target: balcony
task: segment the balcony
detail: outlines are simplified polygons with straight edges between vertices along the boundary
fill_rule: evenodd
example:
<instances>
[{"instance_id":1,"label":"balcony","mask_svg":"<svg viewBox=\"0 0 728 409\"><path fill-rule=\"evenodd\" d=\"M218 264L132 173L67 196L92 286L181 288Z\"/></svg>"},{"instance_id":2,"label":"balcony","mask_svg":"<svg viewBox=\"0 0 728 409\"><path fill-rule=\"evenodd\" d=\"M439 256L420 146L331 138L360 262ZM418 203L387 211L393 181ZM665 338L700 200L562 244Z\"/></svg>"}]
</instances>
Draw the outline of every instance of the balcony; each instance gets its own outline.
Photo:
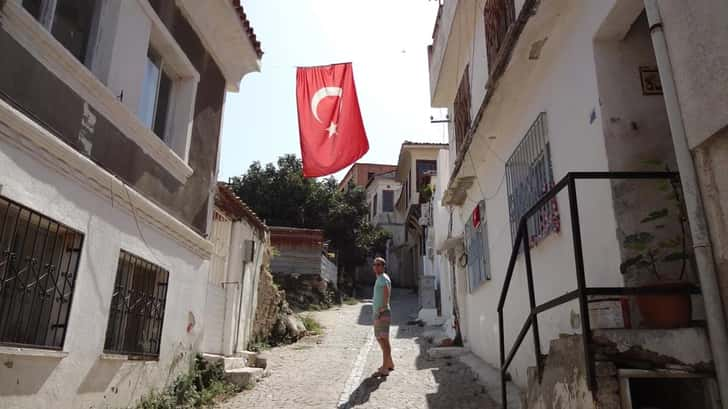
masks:
<instances>
[{"instance_id":1,"label":"balcony","mask_svg":"<svg viewBox=\"0 0 728 409\"><path fill-rule=\"evenodd\" d=\"M466 20L474 19L464 19L461 2L447 1L440 5L433 33L433 43L428 49L430 79L431 103L433 107L447 107L454 97L460 76L457 69L456 55L458 50L454 50L448 45L461 44L469 44L469 38L473 35L473 30L461 24L466 24ZM456 16L459 20L456 25Z\"/></svg>"}]
</instances>

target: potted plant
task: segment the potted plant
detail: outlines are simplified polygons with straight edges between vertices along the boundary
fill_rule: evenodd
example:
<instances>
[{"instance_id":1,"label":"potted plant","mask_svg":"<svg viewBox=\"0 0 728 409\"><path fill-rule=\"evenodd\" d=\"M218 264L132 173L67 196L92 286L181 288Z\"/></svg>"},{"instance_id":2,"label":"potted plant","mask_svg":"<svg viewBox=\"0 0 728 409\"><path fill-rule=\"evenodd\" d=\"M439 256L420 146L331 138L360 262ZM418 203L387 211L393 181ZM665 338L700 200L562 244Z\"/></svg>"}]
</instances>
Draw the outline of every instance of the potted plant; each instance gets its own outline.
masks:
<instances>
[{"instance_id":1,"label":"potted plant","mask_svg":"<svg viewBox=\"0 0 728 409\"><path fill-rule=\"evenodd\" d=\"M681 288L688 287L692 284L685 279L689 259L686 217L677 180L660 182L658 190L665 193L672 206L650 211L639 223L644 229L625 236L623 245L632 255L619 266L623 274L637 273L644 282L642 286ZM651 328L675 328L687 326L691 319L692 311L690 293L664 295L642 295L635 297L642 319L642 325ZM679 227L678 233L671 237L665 238L665 230L670 222L677 223ZM680 263L678 269L675 263ZM650 276L649 280L643 279Z\"/></svg>"}]
</instances>

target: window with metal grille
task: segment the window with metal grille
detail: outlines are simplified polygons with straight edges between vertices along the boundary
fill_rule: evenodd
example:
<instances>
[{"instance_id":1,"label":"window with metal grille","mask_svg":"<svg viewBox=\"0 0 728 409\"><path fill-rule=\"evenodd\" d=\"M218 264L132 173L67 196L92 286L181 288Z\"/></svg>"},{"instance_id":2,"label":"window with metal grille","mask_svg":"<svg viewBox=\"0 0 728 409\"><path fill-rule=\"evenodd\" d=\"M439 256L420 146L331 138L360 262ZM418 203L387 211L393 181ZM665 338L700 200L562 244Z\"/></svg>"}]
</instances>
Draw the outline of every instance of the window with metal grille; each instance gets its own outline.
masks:
<instances>
[{"instance_id":1,"label":"window with metal grille","mask_svg":"<svg viewBox=\"0 0 728 409\"><path fill-rule=\"evenodd\" d=\"M104 351L108 353L114 353L153 358L159 355L168 283L169 272L154 264L122 250L120 254L106 335Z\"/></svg>"},{"instance_id":2,"label":"window with metal grille","mask_svg":"<svg viewBox=\"0 0 728 409\"><path fill-rule=\"evenodd\" d=\"M456 146L456 152L461 152L465 138L470 127L471 119L470 115L471 107L471 96L469 80L469 66L466 67L457 92L454 103L454 130Z\"/></svg>"},{"instance_id":3,"label":"window with metal grille","mask_svg":"<svg viewBox=\"0 0 728 409\"><path fill-rule=\"evenodd\" d=\"M509 159L506 164L506 171L512 239L515 239L520 219L525 213L532 206L554 185L554 181L547 128L546 113L541 113L532 125ZM546 204L528 220L529 243L533 246L551 233L560 231L560 219L555 198Z\"/></svg>"},{"instance_id":4,"label":"window with metal grille","mask_svg":"<svg viewBox=\"0 0 728 409\"><path fill-rule=\"evenodd\" d=\"M0 196L0 345L28 346L60 350L63 346L83 242L83 234L8 199Z\"/></svg>"},{"instance_id":5,"label":"window with metal grille","mask_svg":"<svg viewBox=\"0 0 728 409\"><path fill-rule=\"evenodd\" d=\"M394 191L392 190L383 190L382 197L382 207L383 207L382 211L385 212L393 212L394 210Z\"/></svg>"},{"instance_id":6,"label":"window with metal grille","mask_svg":"<svg viewBox=\"0 0 728 409\"><path fill-rule=\"evenodd\" d=\"M487 232L487 221L485 215L485 202L481 201L474 209L472 215L471 220L466 223L465 228L465 243L467 251L468 285L469 291L471 292L479 288L486 281L491 279L489 250L489 246Z\"/></svg>"},{"instance_id":7,"label":"window with metal grille","mask_svg":"<svg viewBox=\"0 0 728 409\"><path fill-rule=\"evenodd\" d=\"M495 68L495 64L499 53L504 45L508 31L515 21L515 7L514 0L487 0L484 10L485 33L486 41L487 56L490 73Z\"/></svg>"}]
</instances>

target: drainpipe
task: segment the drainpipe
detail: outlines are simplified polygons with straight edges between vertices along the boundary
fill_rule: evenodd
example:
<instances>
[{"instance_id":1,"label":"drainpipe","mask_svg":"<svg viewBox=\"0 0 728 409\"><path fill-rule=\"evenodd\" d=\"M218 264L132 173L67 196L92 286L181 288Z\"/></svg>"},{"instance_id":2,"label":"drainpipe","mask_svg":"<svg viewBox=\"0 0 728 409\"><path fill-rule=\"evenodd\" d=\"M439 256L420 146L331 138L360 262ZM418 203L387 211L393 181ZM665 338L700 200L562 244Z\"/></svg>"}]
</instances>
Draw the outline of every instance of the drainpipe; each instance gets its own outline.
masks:
<instances>
[{"instance_id":1,"label":"drainpipe","mask_svg":"<svg viewBox=\"0 0 728 409\"><path fill-rule=\"evenodd\" d=\"M728 332L717 279L709 234L703 207L701 201L693 159L689 147L674 80L673 72L657 0L644 0L651 35L661 80L670 127L681 180L689 224L693 241L694 252L705 308L710 343L716 371L717 381L723 409L728 409Z\"/></svg>"}]
</instances>

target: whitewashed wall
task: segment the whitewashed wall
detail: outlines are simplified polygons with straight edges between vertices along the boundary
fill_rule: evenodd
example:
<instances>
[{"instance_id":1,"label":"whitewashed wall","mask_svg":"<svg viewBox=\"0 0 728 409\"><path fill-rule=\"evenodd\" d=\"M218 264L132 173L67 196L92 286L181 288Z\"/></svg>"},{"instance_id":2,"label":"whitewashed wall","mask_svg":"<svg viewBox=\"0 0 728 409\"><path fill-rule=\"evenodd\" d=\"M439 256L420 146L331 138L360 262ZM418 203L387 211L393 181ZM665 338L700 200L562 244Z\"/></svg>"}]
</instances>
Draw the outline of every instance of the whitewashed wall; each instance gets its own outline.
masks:
<instances>
[{"instance_id":1,"label":"whitewashed wall","mask_svg":"<svg viewBox=\"0 0 728 409\"><path fill-rule=\"evenodd\" d=\"M571 0L557 0L541 4L524 31L510 64L484 116L470 150L473 160L464 161L462 175L475 174L478 178L468 192L468 200L455 214L455 228L461 230L476 203L485 197L492 272L493 278L471 293L465 287L465 270L457 265L457 275L462 329L468 346L477 354L493 365L499 365L497 305L511 251L511 239L506 185L502 183L504 164L540 112L546 112L554 174L557 181L570 171L608 170L608 166L600 113L593 42L596 31L615 3L614 1L586 2ZM620 258L610 184L606 182L591 181L577 184L583 237L586 268L590 285L622 285L619 269ZM561 217L561 233L549 236L532 250L537 302L541 303L574 289L576 285L567 198L563 193L557 198ZM527 294L522 261L518 262L506 307L506 340L508 349L528 314ZM572 322L579 309L573 303L539 316L543 350L548 351L548 341L563 333L572 333L580 331ZM523 386L526 382L526 369L535 364L532 339L529 335L510 369L515 381ZM529 58L532 44L547 39L537 58ZM482 87L473 90L475 111L479 108ZM484 84L484 78L473 78L470 84ZM485 77L485 69L477 69L476 73ZM471 66L482 64L482 58ZM486 42L476 38L475 44ZM523 2L516 2L519 9Z\"/></svg>"},{"instance_id":2,"label":"whitewashed wall","mask_svg":"<svg viewBox=\"0 0 728 409\"><path fill-rule=\"evenodd\" d=\"M73 179L51 170L14 146L0 139L0 156L1 194L84 233L85 237L71 309L68 330L63 350L69 354L63 359L32 356L1 356L5 365L0 365L0 407L42 408L52 401L55 408L104 407L127 407L153 387L160 387L175 378L180 371L185 370L201 343L208 262L184 248L166 235L140 221L141 235L131 214L87 189ZM101 359L119 254L121 248L169 270L169 282L162 336L159 361L129 361Z\"/></svg>"}]
</instances>

